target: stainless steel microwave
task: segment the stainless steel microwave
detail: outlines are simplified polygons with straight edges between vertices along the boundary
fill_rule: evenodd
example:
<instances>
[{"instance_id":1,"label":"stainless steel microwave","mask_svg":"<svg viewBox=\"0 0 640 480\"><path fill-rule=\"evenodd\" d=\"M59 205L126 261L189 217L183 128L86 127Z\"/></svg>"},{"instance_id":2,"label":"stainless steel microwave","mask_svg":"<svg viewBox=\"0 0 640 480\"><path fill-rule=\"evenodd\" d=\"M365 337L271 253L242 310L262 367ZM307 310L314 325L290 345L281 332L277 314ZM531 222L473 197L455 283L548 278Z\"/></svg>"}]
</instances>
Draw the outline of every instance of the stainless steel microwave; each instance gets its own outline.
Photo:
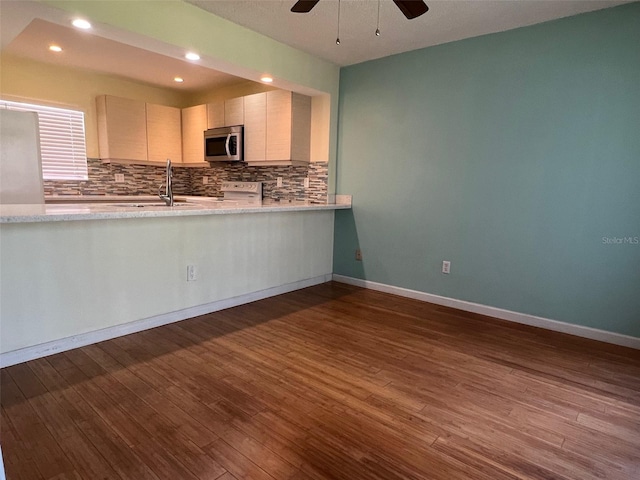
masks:
<instances>
[{"instance_id":1,"label":"stainless steel microwave","mask_svg":"<svg viewBox=\"0 0 640 480\"><path fill-rule=\"evenodd\" d=\"M243 152L244 126L234 126L215 128L204 131L204 144L205 160L210 162L223 161L241 161L244 159Z\"/></svg>"}]
</instances>

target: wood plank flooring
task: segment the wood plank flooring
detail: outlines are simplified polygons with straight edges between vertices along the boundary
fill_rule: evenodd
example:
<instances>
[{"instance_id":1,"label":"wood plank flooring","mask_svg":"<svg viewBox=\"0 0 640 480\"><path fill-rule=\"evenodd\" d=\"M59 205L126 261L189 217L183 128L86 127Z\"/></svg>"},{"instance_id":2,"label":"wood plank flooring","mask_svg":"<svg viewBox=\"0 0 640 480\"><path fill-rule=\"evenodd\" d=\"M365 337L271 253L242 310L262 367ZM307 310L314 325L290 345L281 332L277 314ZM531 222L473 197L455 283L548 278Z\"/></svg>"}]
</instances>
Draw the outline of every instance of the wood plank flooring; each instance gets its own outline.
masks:
<instances>
[{"instance_id":1,"label":"wood plank flooring","mask_svg":"<svg viewBox=\"0 0 640 480\"><path fill-rule=\"evenodd\" d=\"M512 324L477 315L337 283L330 283L17 365L1 370L1 439L8 479L219 479L301 480L305 479L392 480L613 479L640 479L640 352L534 328Z\"/></svg>"}]
</instances>

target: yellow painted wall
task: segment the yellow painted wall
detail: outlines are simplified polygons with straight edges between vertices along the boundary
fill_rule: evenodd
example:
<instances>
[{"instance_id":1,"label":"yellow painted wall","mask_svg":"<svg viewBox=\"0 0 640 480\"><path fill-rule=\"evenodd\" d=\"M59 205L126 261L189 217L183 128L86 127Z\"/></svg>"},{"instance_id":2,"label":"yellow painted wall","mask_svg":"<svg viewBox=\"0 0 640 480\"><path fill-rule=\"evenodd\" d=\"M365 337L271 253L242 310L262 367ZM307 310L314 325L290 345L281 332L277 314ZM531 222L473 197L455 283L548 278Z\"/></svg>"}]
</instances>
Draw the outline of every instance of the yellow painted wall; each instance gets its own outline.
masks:
<instances>
[{"instance_id":1,"label":"yellow painted wall","mask_svg":"<svg viewBox=\"0 0 640 480\"><path fill-rule=\"evenodd\" d=\"M88 158L99 158L98 149L95 96L106 94L141 100L146 102L181 107L187 103L187 96L182 92L159 88L127 80L122 78L48 64L3 54L0 60L0 95L6 99L39 101L53 105L66 106L83 110L85 114L85 126Z\"/></svg>"}]
</instances>

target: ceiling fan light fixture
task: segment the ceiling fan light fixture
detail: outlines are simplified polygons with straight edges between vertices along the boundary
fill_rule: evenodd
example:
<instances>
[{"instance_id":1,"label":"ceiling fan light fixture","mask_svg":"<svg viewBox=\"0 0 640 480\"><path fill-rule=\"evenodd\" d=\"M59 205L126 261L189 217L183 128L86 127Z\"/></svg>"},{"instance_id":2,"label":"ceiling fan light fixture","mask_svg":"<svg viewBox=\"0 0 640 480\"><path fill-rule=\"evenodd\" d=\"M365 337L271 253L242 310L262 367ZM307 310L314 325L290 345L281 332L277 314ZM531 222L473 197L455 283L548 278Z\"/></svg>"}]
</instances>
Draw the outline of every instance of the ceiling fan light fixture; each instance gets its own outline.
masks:
<instances>
[{"instance_id":1,"label":"ceiling fan light fixture","mask_svg":"<svg viewBox=\"0 0 640 480\"><path fill-rule=\"evenodd\" d=\"M393 0L394 3L406 18L410 20L418 17L427 12L429 8L423 0ZM309 13L320 0L299 0L291 7L291 12L298 13ZM340 22L341 0L338 0L337 27L336 45L340 46ZM380 0L378 0L377 11L377 24L375 32L375 37L380 37Z\"/></svg>"},{"instance_id":2,"label":"ceiling fan light fixture","mask_svg":"<svg viewBox=\"0 0 640 480\"><path fill-rule=\"evenodd\" d=\"M424 0L392 0L401 11L407 19L411 19L416 18L427 12L429 9ZM298 0L292 7L290 11L296 13L307 13L311 11L320 0Z\"/></svg>"}]
</instances>

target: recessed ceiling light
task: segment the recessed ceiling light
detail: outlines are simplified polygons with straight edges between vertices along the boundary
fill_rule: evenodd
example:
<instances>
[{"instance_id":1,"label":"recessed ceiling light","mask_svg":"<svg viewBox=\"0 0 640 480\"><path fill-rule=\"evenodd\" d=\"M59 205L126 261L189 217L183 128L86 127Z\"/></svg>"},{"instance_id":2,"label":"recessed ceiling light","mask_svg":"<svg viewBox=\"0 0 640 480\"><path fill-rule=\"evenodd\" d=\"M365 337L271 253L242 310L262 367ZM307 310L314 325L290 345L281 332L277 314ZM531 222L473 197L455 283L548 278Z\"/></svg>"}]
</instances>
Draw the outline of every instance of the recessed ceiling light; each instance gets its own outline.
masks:
<instances>
[{"instance_id":1,"label":"recessed ceiling light","mask_svg":"<svg viewBox=\"0 0 640 480\"><path fill-rule=\"evenodd\" d=\"M260 80L265 83L271 83L273 82L273 78L271 76L267 75L263 75Z\"/></svg>"},{"instance_id":2,"label":"recessed ceiling light","mask_svg":"<svg viewBox=\"0 0 640 480\"><path fill-rule=\"evenodd\" d=\"M48 47L50 51L58 53L58 52L62 52L63 48L57 45L51 45Z\"/></svg>"},{"instance_id":3,"label":"recessed ceiling light","mask_svg":"<svg viewBox=\"0 0 640 480\"><path fill-rule=\"evenodd\" d=\"M181 77L174 77L174 81L178 83L180 83L184 82L184 79Z\"/></svg>"},{"instance_id":4,"label":"recessed ceiling light","mask_svg":"<svg viewBox=\"0 0 640 480\"><path fill-rule=\"evenodd\" d=\"M196 61L200 59L200 57L197 53L191 52L189 52L185 54L185 58L189 60Z\"/></svg>"},{"instance_id":5,"label":"recessed ceiling light","mask_svg":"<svg viewBox=\"0 0 640 480\"><path fill-rule=\"evenodd\" d=\"M91 23L86 20L82 19L77 19L73 20L72 25L78 28L83 29L89 29L92 27Z\"/></svg>"}]
</instances>

